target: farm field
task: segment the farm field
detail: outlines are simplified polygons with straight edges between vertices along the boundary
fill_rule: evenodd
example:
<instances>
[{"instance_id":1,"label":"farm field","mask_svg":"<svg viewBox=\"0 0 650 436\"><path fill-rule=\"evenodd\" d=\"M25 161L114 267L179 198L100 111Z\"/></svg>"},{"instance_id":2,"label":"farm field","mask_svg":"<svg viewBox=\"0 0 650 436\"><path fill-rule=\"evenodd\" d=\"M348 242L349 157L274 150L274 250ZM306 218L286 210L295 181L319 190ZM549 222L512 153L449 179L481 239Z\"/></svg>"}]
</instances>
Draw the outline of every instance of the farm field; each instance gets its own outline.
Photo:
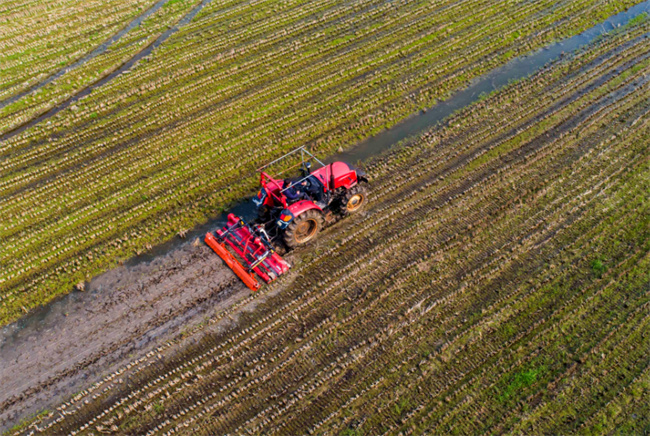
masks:
<instances>
[{"instance_id":1,"label":"farm field","mask_svg":"<svg viewBox=\"0 0 650 436\"><path fill-rule=\"evenodd\" d=\"M3 25L0 35L0 60L3 66L0 76L0 102L35 84L64 65L81 56L104 40L153 3L151 0L109 2L100 0L81 2L77 0L59 0L46 3L35 1L17 1L9 0L0 4L0 13ZM25 33L24 28L32 28L33 32Z\"/></svg>"},{"instance_id":2,"label":"farm field","mask_svg":"<svg viewBox=\"0 0 650 436\"><path fill-rule=\"evenodd\" d=\"M174 237L251 192L254 180L247 177L259 162L305 143L315 152L327 154L357 142L446 97L472 79L518 55L580 31L639 2L630 0L538 1L527 2L468 0L378 2L374 0L298 2L218 0L199 2L170 0L103 53L40 90L2 108L0 131L0 324L6 324L159 242ZM7 97L42 79L35 71L50 73L111 34L106 25L96 39L80 41L75 52L46 51L21 71L21 84L3 88ZM203 9L134 66L70 105L75 94L131 57L200 5ZM133 10L116 13L114 20L123 25L154 2L131 2ZM90 32L105 19L99 16L78 27ZM63 14L50 14L54 24L67 21ZM52 36L55 47L62 40Z\"/></svg>"},{"instance_id":3,"label":"farm field","mask_svg":"<svg viewBox=\"0 0 650 436\"><path fill-rule=\"evenodd\" d=\"M70 98L81 90L107 76L125 62L148 46L172 24L178 21L196 2L167 0L151 1L81 2L68 0L37 5L32 2L4 2L0 14L10 25L2 36L3 51L0 58L3 68L0 72L0 132L9 132ZM39 28L39 32L25 33L24 28Z\"/></svg>"},{"instance_id":4,"label":"farm field","mask_svg":"<svg viewBox=\"0 0 650 436\"><path fill-rule=\"evenodd\" d=\"M643 16L582 51L459 112L446 123L408 141L368 163L373 199L363 214L338 223L310 250L294 253L292 274L255 295L244 297L185 334L194 340L183 348L171 342L123 366L10 434L376 434L474 434L478 433L551 434L645 434L650 428L649 398L650 232L650 20Z\"/></svg>"}]
</instances>

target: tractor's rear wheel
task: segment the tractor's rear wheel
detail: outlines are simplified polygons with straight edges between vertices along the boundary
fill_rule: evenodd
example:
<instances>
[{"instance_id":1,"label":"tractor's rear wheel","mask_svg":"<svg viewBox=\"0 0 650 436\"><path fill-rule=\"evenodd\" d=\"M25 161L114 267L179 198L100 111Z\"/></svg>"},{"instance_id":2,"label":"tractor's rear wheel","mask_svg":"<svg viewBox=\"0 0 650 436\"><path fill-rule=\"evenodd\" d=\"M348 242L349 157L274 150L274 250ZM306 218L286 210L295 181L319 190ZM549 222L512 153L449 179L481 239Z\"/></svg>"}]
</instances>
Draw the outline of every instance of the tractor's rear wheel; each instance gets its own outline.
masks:
<instances>
[{"instance_id":1,"label":"tractor's rear wheel","mask_svg":"<svg viewBox=\"0 0 650 436\"><path fill-rule=\"evenodd\" d=\"M346 193L342 196L341 207L341 212L343 216L351 215L358 212L366 205L367 201L367 189L363 186L358 184L353 187L345 192Z\"/></svg>"},{"instance_id":2,"label":"tractor's rear wheel","mask_svg":"<svg viewBox=\"0 0 650 436\"><path fill-rule=\"evenodd\" d=\"M323 227L323 218L322 213L316 210L312 209L301 214L292 221L284 232L283 237L285 244L290 248L295 248L305 245L314 239Z\"/></svg>"}]
</instances>

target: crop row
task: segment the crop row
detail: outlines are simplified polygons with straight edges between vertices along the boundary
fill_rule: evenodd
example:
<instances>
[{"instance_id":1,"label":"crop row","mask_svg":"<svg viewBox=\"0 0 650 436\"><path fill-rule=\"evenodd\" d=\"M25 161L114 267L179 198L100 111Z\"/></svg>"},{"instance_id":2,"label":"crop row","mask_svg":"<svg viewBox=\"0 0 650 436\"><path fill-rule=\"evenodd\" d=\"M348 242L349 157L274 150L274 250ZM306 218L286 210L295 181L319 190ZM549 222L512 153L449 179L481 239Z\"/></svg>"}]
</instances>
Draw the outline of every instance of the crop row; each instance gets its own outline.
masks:
<instances>
[{"instance_id":1,"label":"crop row","mask_svg":"<svg viewBox=\"0 0 650 436\"><path fill-rule=\"evenodd\" d=\"M250 313L241 315L237 329L208 336L198 345L167 359L153 354L76 396L47 418L28 429L54 433L209 434L282 433L390 433L507 431L565 433L574 431L606 405L639 383L647 373L648 244L648 85L643 78L648 68L635 50L650 46L644 39L626 47L636 55L613 54L635 34L633 29L606 40L577 57L490 97L449 121L372 164L374 201L365 215L340 223L338 232L296 263L294 280L277 284L284 289ZM584 389L598 391L598 395L579 396ZM594 382L594 374L604 375L602 381Z\"/></svg>"},{"instance_id":2,"label":"crop row","mask_svg":"<svg viewBox=\"0 0 650 436\"><path fill-rule=\"evenodd\" d=\"M29 88L65 65L71 64L125 26L128 22L154 3L150 0L91 1L67 0L60 0L52 2L28 1L5 1L0 8L3 24L0 34L0 63L4 66L0 72L0 101Z\"/></svg>"},{"instance_id":3,"label":"crop row","mask_svg":"<svg viewBox=\"0 0 650 436\"><path fill-rule=\"evenodd\" d=\"M18 127L72 97L91 84L107 76L150 44L172 24L178 21L193 6L192 2L174 2L164 5L151 14L136 27L127 32L114 42L104 51L83 61L72 68L66 63L67 72L50 82L38 87L38 91L32 91L2 108L0 114L0 132L6 132Z\"/></svg>"},{"instance_id":4,"label":"crop row","mask_svg":"<svg viewBox=\"0 0 650 436\"><path fill-rule=\"evenodd\" d=\"M250 191L252 179L241 180L260 162L297 145L312 144L315 150L330 151L372 133L441 98L475 76L513 57L517 52L539 46L557 36L577 32L606 11L620 10L629 3L589 1L556 3L544 1L513 4L474 0L466 2L404 2L393 12L390 5L367 0L351 3L313 2L306 6L297 1L263 9L262 4L231 4L200 19L172 37L142 67L105 85L73 109L57 116L51 126L37 126L6 142L0 153L8 157L2 164L2 257L7 264L0 276L3 297L1 311L6 319L67 289L73 284L162 238L171 236ZM231 29L234 35L218 31L222 28Z\"/></svg>"}]
</instances>

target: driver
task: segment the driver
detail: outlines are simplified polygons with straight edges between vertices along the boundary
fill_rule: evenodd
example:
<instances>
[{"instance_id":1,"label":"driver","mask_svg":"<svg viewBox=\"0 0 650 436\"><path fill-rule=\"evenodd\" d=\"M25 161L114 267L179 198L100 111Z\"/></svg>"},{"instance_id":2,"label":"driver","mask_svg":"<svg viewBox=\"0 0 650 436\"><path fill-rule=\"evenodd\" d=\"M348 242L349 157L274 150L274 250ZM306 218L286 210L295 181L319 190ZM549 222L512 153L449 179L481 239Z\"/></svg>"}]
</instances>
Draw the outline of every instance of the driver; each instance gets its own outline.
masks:
<instances>
[{"instance_id":1,"label":"driver","mask_svg":"<svg viewBox=\"0 0 650 436\"><path fill-rule=\"evenodd\" d=\"M292 186L291 187L292 183L290 179L285 179L283 182L283 186L288 188L283 191L283 192L289 203L292 203L297 201L301 199L302 195L301 196L302 193L297 190L296 186Z\"/></svg>"},{"instance_id":2,"label":"driver","mask_svg":"<svg viewBox=\"0 0 650 436\"><path fill-rule=\"evenodd\" d=\"M311 181L307 177L307 179L301 181L298 187L299 190L305 193L315 201L321 203L323 202L323 190L318 184Z\"/></svg>"}]
</instances>

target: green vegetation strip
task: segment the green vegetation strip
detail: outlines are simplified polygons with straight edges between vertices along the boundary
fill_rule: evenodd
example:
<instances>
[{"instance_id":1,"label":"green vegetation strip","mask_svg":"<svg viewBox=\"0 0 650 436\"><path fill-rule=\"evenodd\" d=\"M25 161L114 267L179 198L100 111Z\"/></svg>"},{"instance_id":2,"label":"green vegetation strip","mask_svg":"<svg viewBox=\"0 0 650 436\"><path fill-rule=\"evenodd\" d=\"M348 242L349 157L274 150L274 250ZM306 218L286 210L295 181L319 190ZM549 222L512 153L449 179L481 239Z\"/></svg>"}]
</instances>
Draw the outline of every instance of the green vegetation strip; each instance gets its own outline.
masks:
<instances>
[{"instance_id":1,"label":"green vegetation strip","mask_svg":"<svg viewBox=\"0 0 650 436\"><path fill-rule=\"evenodd\" d=\"M7 131L17 127L49 110L77 93L86 87L96 82L114 71L154 41L164 31L189 11L196 1L183 1L160 9L114 43L104 52L71 70L67 72L52 82L10 104L0 109L0 131ZM85 38L65 33L59 36L69 38L64 42L59 42L56 46L70 48L79 40L84 41ZM25 62L21 65L27 70L38 70L43 67L40 62L33 64ZM59 68L70 64L77 59L71 58L70 62L62 62L58 64ZM130 4L130 11L142 13L140 9L133 9L134 4ZM38 78L48 77L43 71ZM95 113L90 115L91 119L98 117ZM86 16L86 10L78 16ZM104 10L108 17L112 17L108 11Z\"/></svg>"},{"instance_id":2,"label":"green vegetation strip","mask_svg":"<svg viewBox=\"0 0 650 436\"><path fill-rule=\"evenodd\" d=\"M0 34L0 63L3 67L0 71L0 101L28 88L62 67L71 64L124 27L128 22L153 4L153 0L118 1L93 0L89 1L71 0L58 0L46 2L37 2L21 0L10 0L0 4L0 15L3 21L3 28Z\"/></svg>"}]
</instances>

